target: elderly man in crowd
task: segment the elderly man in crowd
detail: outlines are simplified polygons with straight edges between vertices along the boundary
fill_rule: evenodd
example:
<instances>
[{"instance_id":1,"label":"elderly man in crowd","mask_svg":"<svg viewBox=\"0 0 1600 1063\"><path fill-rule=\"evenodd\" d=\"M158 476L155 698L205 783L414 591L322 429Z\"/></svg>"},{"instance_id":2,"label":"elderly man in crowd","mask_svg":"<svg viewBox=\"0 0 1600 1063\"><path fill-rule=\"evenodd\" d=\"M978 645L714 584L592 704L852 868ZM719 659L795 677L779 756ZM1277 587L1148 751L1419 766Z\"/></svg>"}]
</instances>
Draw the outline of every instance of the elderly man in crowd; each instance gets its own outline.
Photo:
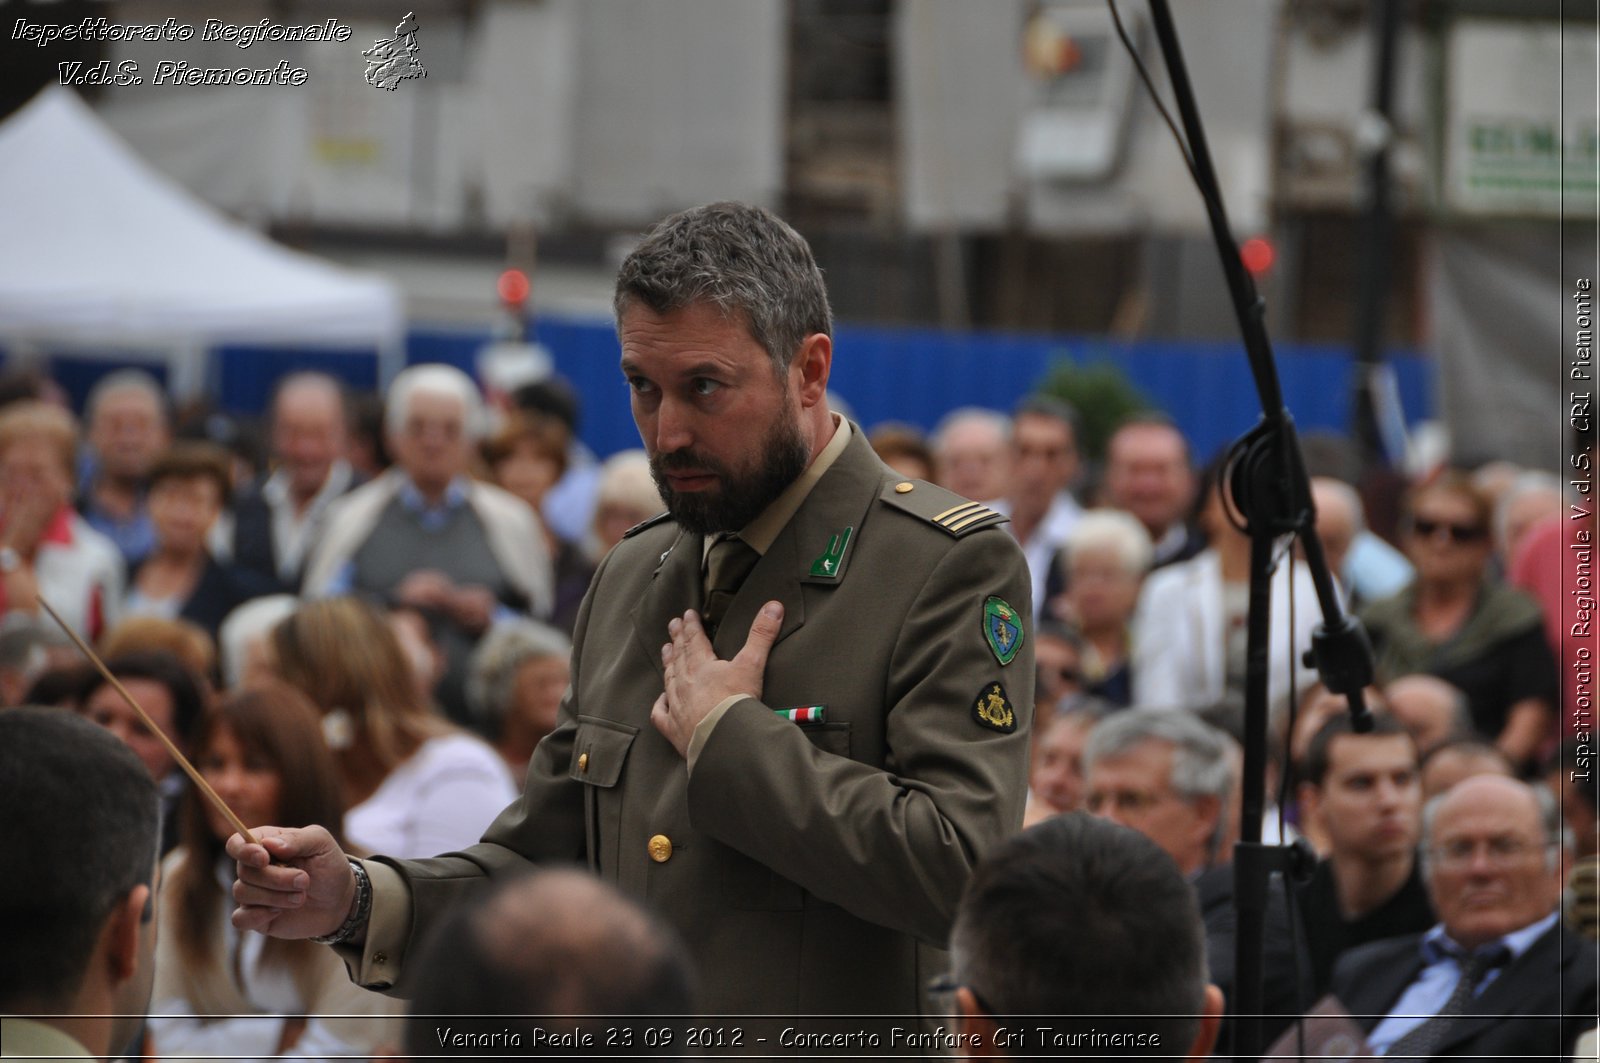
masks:
<instances>
[{"instance_id":1,"label":"elderly man in crowd","mask_svg":"<svg viewBox=\"0 0 1600 1063\"><path fill-rule=\"evenodd\" d=\"M429 364L410 367L396 377L388 392L386 428L396 467L337 501L328 512L326 532L308 564L303 591L308 598L358 592L416 608L429 618L431 634L446 656L447 669L437 692L444 707L457 721L471 719L464 692L467 661L479 637L502 610L548 615L552 599L552 575L545 541L527 504L505 491L467 475L473 450L485 428L482 398L470 378L450 365Z\"/></svg>"},{"instance_id":2,"label":"elderly man in crowd","mask_svg":"<svg viewBox=\"0 0 1600 1063\"><path fill-rule=\"evenodd\" d=\"M240 862L237 926L342 943L360 982L405 987L410 943L447 905L489 877L541 862L582 862L652 909L681 934L699 966L711 1015L914 1014L921 1003L932 948L944 946L960 891L979 857L1021 824L1034 679L1027 566L998 513L933 486L900 478L878 460L860 429L832 412L825 396L832 363L831 317L820 271L800 234L764 209L723 202L664 219L622 264L616 295L622 376L668 512L636 528L603 559L575 628L571 683L557 729L537 747L522 796L489 829L482 844L432 861L346 860L325 829L261 828L262 846L231 838L228 851Z\"/></svg>"},{"instance_id":3,"label":"elderly man in crowd","mask_svg":"<svg viewBox=\"0 0 1600 1063\"><path fill-rule=\"evenodd\" d=\"M1389 711L1412 736L1421 758L1425 759L1435 750L1453 741L1473 736L1469 704L1465 694L1457 687L1435 676L1418 673L1397 678L1386 684L1382 692Z\"/></svg>"},{"instance_id":4,"label":"elderly man in crowd","mask_svg":"<svg viewBox=\"0 0 1600 1063\"><path fill-rule=\"evenodd\" d=\"M1142 832L1164 850L1193 885L1206 929L1206 952L1211 982L1222 988L1232 1014L1235 953L1234 871L1223 845L1230 834L1229 810L1235 771L1234 749L1228 736L1188 712L1136 709L1113 714L1094 728L1084 753L1088 812ZM1309 989L1297 974L1295 934L1279 882L1273 882L1266 911L1263 1010L1283 1019L1264 1022L1264 1037L1269 1040L1309 1002ZM1231 1022L1222 1033L1223 1052L1231 1048Z\"/></svg>"},{"instance_id":5,"label":"elderly man in crowd","mask_svg":"<svg viewBox=\"0 0 1600 1063\"><path fill-rule=\"evenodd\" d=\"M1198 487L1187 439L1171 420L1160 414L1139 414L1126 419L1113 433L1107 445L1102 505L1132 513L1146 528L1154 546L1154 568L1186 560L1196 556L1205 546L1204 535L1189 522Z\"/></svg>"},{"instance_id":6,"label":"elderly man in crowd","mask_svg":"<svg viewBox=\"0 0 1600 1063\"><path fill-rule=\"evenodd\" d=\"M235 563L271 579L282 591L297 591L305 561L312 545L319 539L324 521L332 503L360 483L344 454L348 445L348 422L345 396L339 382L324 373L306 372L288 375L279 385L271 406L271 444L278 468L239 500L235 508L233 555Z\"/></svg>"},{"instance_id":7,"label":"elderly man in crowd","mask_svg":"<svg viewBox=\"0 0 1600 1063\"><path fill-rule=\"evenodd\" d=\"M131 369L110 373L91 389L85 406L86 435L92 463L87 483L83 483L77 507L91 527L112 539L129 565L143 559L155 546L155 535L145 502L145 478L157 458L170 444L172 436L167 399L157 381L143 370Z\"/></svg>"},{"instance_id":8,"label":"elderly man in crowd","mask_svg":"<svg viewBox=\"0 0 1600 1063\"><path fill-rule=\"evenodd\" d=\"M934 456L936 482L954 493L975 501L989 502L1001 499L1008 491L1011 469L1010 437L1011 427L1010 419L998 411L976 407L962 407L946 415L935 428L930 441Z\"/></svg>"},{"instance_id":9,"label":"elderly man in crowd","mask_svg":"<svg viewBox=\"0 0 1600 1063\"><path fill-rule=\"evenodd\" d=\"M1594 1026L1597 1005L1597 957L1594 946L1561 927L1558 914L1562 829L1556 806L1548 793L1507 777L1481 776L1465 780L1428 805L1423 819L1424 875L1439 921L1425 933L1378 941L1345 955L1336 969L1332 989L1361 1025L1373 1050L1390 1058L1425 1059L1452 1056L1505 1059L1533 1056L1557 1059L1570 1053L1579 1033Z\"/></svg>"}]
</instances>

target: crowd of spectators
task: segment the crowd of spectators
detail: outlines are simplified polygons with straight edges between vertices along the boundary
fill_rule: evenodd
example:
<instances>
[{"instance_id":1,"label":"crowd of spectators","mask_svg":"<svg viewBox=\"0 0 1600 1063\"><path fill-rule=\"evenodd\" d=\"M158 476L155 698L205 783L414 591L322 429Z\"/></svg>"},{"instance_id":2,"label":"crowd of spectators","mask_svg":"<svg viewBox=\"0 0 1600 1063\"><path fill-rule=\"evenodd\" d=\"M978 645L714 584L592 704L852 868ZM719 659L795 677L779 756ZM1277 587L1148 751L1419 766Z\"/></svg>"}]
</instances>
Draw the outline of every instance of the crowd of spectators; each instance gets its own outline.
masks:
<instances>
[{"instance_id":1,"label":"crowd of spectators","mask_svg":"<svg viewBox=\"0 0 1600 1063\"><path fill-rule=\"evenodd\" d=\"M280 381L259 432L204 410L176 411L155 381L136 369L106 375L89 394L80 425L45 378L17 377L0 412L0 697L5 705L62 705L113 731L137 753L162 798L164 932L155 973L158 1020L145 1031L152 1052L335 1055L395 1043L392 1005L347 983L326 949L238 935L223 915L232 866L219 855L230 828L190 790L168 753L110 684L85 667L48 612L99 647L115 677L248 821L330 825L353 852L424 856L469 845L513 797L539 739L555 728L580 604L595 567L629 529L664 508L642 451L599 460L578 440L576 399L557 381L535 381L490 405L466 373L432 364L401 373L378 412L321 373L297 372ZM1398 498L1372 500L1339 474L1313 478L1317 525L1346 603L1366 621L1377 656L1374 732L1351 732L1344 698L1324 690L1301 656L1320 617L1306 564L1290 551L1276 558L1268 668L1275 801L1268 836L1303 837L1318 857L1308 881L1276 885L1269 911L1269 1010L1286 1021L1332 985L1343 954L1395 934L1426 934L1442 916L1422 858L1424 802L1482 774L1513 776L1549 789L1571 831L1559 861L1564 923L1592 940L1597 934L1595 791L1575 708L1593 693L1559 676L1562 553L1576 534L1558 483L1501 465L1425 470ZM930 479L1006 515L1031 568L1038 688L1028 823L1082 809L1137 829L1168 854L1196 892L1211 981L1230 991L1232 844L1238 832L1250 540L1237 523L1218 460L1201 470L1178 426L1156 412L1129 417L1093 455L1070 405L1032 396L1012 411L957 409L927 435L907 424L882 424L868 434L884 460L907 477ZM1366 513L1399 511L1394 528L1369 528ZM1448 849L1449 871L1473 858Z\"/></svg>"}]
</instances>

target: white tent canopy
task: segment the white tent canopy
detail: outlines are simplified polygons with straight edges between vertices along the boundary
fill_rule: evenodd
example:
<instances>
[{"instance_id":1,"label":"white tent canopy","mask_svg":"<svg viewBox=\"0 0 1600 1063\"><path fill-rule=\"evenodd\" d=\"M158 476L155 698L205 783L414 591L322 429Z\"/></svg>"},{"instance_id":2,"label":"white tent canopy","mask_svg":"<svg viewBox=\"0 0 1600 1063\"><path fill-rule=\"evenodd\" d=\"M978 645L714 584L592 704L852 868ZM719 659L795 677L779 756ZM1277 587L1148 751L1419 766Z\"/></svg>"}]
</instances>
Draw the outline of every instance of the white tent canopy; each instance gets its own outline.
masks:
<instances>
[{"instance_id":1,"label":"white tent canopy","mask_svg":"<svg viewBox=\"0 0 1600 1063\"><path fill-rule=\"evenodd\" d=\"M76 352L156 350L168 361L172 390L191 395L203 385L206 348L224 344L375 348L382 377L388 378L402 354L403 312L397 289L379 277L357 274L284 247L225 217L150 168L124 144L68 89L52 86L0 125L0 345Z\"/></svg>"}]
</instances>

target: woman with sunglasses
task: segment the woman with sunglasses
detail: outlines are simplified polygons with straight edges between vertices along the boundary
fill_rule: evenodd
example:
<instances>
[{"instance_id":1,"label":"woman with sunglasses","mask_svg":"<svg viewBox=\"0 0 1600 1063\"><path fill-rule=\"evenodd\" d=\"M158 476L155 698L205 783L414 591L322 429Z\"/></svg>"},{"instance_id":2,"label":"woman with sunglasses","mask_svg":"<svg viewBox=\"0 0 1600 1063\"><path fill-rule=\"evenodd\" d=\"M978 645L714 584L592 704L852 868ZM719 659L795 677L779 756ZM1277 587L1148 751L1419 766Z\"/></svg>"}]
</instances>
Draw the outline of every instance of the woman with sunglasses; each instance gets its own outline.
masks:
<instances>
[{"instance_id":1,"label":"woman with sunglasses","mask_svg":"<svg viewBox=\"0 0 1600 1063\"><path fill-rule=\"evenodd\" d=\"M1380 683L1385 684L1407 674L1425 673L1443 678L1467 693L1473 726L1523 768L1534 763L1551 732L1556 691L1556 666L1542 635L1542 613L1535 599L1502 583L1491 568L1491 501L1462 473L1450 471L1412 491L1407 502L1402 544L1417 573L1413 583L1399 594L1372 604L1360 614L1372 637Z\"/></svg>"},{"instance_id":2,"label":"woman with sunglasses","mask_svg":"<svg viewBox=\"0 0 1600 1063\"><path fill-rule=\"evenodd\" d=\"M327 1058L370 1055L378 1045L398 1042L398 1003L352 984L334 952L313 942L280 940L234 930L230 921L235 864L225 856L224 844L235 828L191 787L181 810L183 844L164 862L160 892L160 929L149 1030L153 1057L195 1056L232 1059ZM298 691L273 681L229 696L202 721L195 745L195 763L209 784L247 825L327 823L338 836L343 813L338 772L324 741L317 711Z\"/></svg>"}]
</instances>

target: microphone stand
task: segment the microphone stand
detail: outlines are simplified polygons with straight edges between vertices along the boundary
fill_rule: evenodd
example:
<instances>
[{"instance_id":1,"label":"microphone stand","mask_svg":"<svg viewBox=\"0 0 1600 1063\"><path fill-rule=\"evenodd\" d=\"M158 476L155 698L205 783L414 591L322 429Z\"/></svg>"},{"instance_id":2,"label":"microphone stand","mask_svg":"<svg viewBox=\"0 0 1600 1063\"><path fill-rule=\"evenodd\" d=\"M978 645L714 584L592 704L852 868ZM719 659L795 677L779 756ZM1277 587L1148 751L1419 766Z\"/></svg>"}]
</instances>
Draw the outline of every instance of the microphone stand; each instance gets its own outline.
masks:
<instances>
[{"instance_id":1,"label":"microphone stand","mask_svg":"<svg viewBox=\"0 0 1600 1063\"><path fill-rule=\"evenodd\" d=\"M1293 420L1286 408L1264 320L1265 305L1244 267L1231 232L1167 0L1150 0L1154 26L1180 114L1192 162L1241 331L1263 413L1261 420L1234 445L1222 479L1244 521L1251 543L1241 830L1234 857L1237 921L1233 1054L1240 1059L1256 1059L1262 1051L1263 928L1272 872L1289 872L1291 848L1262 845L1268 718L1271 580L1276 543L1292 533L1302 542L1324 619L1304 660L1318 670L1327 689L1348 696L1355 730L1365 733L1372 725L1361 694L1374 675L1370 645L1360 623L1343 612L1322 544L1316 534L1309 482Z\"/></svg>"}]
</instances>

